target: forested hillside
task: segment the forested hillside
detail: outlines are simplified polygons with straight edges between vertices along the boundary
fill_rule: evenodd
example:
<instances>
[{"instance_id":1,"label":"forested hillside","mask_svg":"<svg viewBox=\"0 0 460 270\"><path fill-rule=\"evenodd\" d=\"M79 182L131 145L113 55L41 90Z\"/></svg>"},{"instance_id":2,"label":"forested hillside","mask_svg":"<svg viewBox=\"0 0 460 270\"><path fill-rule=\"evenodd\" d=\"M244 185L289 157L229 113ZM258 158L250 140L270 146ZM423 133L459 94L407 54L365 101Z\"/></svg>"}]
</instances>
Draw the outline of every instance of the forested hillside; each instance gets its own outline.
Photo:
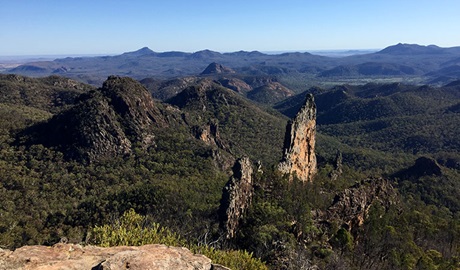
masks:
<instances>
[{"instance_id":1,"label":"forested hillside","mask_svg":"<svg viewBox=\"0 0 460 270\"><path fill-rule=\"evenodd\" d=\"M460 89L456 84L440 87L394 84L341 85L329 88L314 87L269 107L276 100L262 94L270 89L261 87L254 95L259 98L257 104L245 97L247 93L218 77L178 79L173 92L163 92L164 102L154 99L143 85L131 78L111 76L98 88L60 77L30 78L14 75L3 75L0 81L0 247L12 249L25 245L51 245L60 241L91 244L132 244L145 242L115 242L126 219L143 220L143 233L162 225L165 238L148 238L187 246L196 252L209 253L220 251L247 250L234 256L247 261L254 256L263 261L254 263L258 268L235 266L244 269L307 269L314 266L325 269L459 269L460 225L460 147L458 140ZM313 93L316 104L316 153L319 171L310 183L280 173L275 167L283 156L283 139L288 118L294 117L302 106L307 93ZM246 207L233 238L224 237L220 212L224 188L235 170L231 170L235 160L247 156L252 166L251 202ZM101 229L117 232L110 238L100 238ZM149 81L155 89L165 89L165 82ZM247 77L234 85L242 86L249 81Z\"/></svg>"}]
</instances>

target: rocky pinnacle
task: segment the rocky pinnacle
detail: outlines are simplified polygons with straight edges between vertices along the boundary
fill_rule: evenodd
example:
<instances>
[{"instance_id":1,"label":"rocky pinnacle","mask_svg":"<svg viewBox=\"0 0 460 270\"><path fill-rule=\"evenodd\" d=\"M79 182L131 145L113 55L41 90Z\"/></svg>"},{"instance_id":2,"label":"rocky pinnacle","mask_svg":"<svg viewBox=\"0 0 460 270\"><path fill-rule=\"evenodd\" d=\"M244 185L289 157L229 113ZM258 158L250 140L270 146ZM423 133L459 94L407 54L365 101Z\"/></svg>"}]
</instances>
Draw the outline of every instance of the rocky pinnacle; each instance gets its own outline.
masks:
<instances>
[{"instance_id":1,"label":"rocky pinnacle","mask_svg":"<svg viewBox=\"0 0 460 270\"><path fill-rule=\"evenodd\" d=\"M233 168L233 175L224 188L219 212L221 223L221 227L224 231L226 239L230 239L233 238L238 227L240 220L251 203L253 192L252 174L253 170L251 162L248 157L244 157L237 160Z\"/></svg>"},{"instance_id":2,"label":"rocky pinnacle","mask_svg":"<svg viewBox=\"0 0 460 270\"><path fill-rule=\"evenodd\" d=\"M313 95L308 94L303 105L295 117L295 118L289 121L286 128L283 155L282 159L278 166L279 171L285 174L296 175L301 181L311 181L317 170L317 165L315 151L316 127L316 104L315 106Z\"/></svg>"}]
</instances>

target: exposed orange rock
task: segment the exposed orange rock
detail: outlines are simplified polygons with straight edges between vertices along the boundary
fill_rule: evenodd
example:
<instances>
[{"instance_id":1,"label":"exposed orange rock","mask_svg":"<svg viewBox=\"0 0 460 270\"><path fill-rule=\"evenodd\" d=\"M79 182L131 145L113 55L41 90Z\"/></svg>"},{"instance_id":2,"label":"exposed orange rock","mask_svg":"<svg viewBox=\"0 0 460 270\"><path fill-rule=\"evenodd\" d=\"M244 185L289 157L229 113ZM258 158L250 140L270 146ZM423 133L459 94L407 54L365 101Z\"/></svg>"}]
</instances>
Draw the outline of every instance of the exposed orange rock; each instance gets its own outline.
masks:
<instances>
[{"instance_id":1,"label":"exposed orange rock","mask_svg":"<svg viewBox=\"0 0 460 270\"><path fill-rule=\"evenodd\" d=\"M289 121L286 128L283 159L278 166L279 171L286 174L295 175L302 181L311 181L317 170L317 165L315 151L316 129L316 104L315 106L313 95L308 94L304 104L297 114L295 118Z\"/></svg>"}]
</instances>

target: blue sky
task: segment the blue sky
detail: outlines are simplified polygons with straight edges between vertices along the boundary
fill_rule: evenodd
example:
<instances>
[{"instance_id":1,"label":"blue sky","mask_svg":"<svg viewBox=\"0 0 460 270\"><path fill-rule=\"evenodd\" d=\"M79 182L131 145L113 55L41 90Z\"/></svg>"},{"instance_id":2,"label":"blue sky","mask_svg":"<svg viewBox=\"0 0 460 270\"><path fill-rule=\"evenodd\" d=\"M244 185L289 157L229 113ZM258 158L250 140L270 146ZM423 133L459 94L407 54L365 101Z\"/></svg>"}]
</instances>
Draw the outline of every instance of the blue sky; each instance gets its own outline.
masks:
<instances>
[{"instance_id":1,"label":"blue sky","mask_svg":"<svg viewBox=\"0 0 460 270\"><path fill-rule=\"evenodd\" d=\"M241 1L167 0L158 1L82 0L0 0L0 55L113 54L136 50L145 46L159 52L172 50L192 52L205 49L223 52L243 50L249 51L256 50L263 51L363 49L378 49L399 43L435 44L442 47L460 46L460 1L456 0L325 0Z\"/></svg>"}]
</instances>

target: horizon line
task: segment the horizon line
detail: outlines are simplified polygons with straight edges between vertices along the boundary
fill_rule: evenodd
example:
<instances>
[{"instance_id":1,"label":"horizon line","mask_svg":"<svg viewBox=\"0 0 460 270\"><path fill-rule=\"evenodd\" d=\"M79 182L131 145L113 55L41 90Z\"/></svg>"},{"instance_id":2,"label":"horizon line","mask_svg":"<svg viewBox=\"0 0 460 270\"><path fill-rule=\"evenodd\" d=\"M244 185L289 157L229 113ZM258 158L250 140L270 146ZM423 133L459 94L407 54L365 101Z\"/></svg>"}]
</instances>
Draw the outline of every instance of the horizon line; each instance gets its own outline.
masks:
<instances>
[{"instance_id":1,"label":"horizon line","mask_svg":"<svg viewBox=\"0 0 460 270\"><path fill-rule=\"evenodd\" d=\"M223 54L241 52L258 52L266 54L298 53L321 52L362 52L377 51L382 49L380 48L368 48L364 49L325 49L303 50L247 50L225 51L216 51L209 49L205 49L194 51L183 51L175 50L163 51L159 51L151 50L156 53L180 52L193 54L199 52L208 50ZM7 58L11 58L12 61L15 58L33 58L38 59L42 58L63 57L90 57L105 56L109 56L122 55L120 54L135 52L143 48L149 48L147 47L143 47L136 50L123 52L119 53L75 53L39 54L8 54L0 55L0 59L7 60Z\"/></svg>"}]
</instances>

